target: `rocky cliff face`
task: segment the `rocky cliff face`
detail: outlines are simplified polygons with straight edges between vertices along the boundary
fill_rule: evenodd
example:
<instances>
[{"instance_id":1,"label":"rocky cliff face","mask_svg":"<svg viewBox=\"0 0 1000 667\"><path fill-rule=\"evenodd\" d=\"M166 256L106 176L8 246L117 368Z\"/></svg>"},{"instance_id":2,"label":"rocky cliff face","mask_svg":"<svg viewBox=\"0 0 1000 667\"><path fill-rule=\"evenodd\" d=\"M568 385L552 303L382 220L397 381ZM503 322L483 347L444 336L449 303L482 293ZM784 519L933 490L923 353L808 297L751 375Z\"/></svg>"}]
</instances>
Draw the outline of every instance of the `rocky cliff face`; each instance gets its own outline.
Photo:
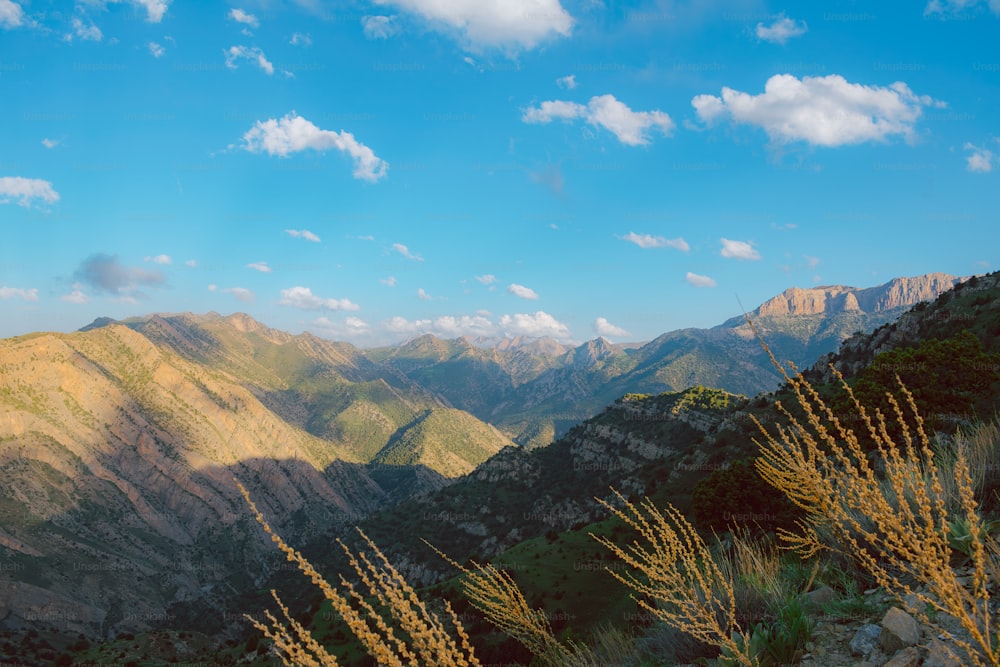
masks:
<instances>
[{"instance_id":1,"label":"rocky cliff face","mask_svg":"<svg viewBox=\"0 0 1000 667\"><path fill-rule=\"evenodd\" d=\"M877 313L914 305L919 302L932 300L940 294L966 279L952 276L942 273L933 273L911 278L898 278L879 286L868 288L858 288L839 285L810 288L791 288L764 303L751 314L759 317L789 315L807 315L849 312Z\"/></svg>"}]
</instances>

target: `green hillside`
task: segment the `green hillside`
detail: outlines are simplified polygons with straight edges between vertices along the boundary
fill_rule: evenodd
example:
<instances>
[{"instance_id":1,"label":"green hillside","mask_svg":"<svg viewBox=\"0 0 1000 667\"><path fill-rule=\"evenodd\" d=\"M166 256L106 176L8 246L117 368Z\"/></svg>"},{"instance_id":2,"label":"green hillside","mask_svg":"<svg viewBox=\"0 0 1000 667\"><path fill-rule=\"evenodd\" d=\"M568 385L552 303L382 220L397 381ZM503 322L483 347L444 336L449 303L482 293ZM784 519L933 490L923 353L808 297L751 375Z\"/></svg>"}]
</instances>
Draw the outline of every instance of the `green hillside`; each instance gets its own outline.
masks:
<instances>
[{"instance_id":1,"label":"green hillside","mask_svg":"<svg viewBox=\"0 0 1000 667\"><path fill-rule=\"evenodd\" d=\"M412 422L395 433L388 443L373 459L374 464L390 466L424 466L450 478L465 475L505 447L515 444L493 428L462 411L445 408L426 410Z\"/></svg>"}]
</instances>

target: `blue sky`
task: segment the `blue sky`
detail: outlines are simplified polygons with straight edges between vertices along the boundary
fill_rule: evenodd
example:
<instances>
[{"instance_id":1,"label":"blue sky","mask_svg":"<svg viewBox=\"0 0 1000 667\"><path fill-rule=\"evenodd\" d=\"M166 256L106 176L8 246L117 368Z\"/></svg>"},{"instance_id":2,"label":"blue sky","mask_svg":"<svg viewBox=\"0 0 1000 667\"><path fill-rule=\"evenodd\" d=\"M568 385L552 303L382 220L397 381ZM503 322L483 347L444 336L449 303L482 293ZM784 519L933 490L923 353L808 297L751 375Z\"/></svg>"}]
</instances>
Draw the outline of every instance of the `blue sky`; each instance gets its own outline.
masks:
<instances>
[{"instance_id":1,"label":"blue sky","mask_svg":"<svg viewBox=\"0 0 1000 667\"><path fill-rule=\"evenodd\" d=\"M997 269L1000 150L1000 1L798 3L562 0L385 0L369 2L251 0L235 3L162 0L0 1L0 337L40 330L71 331L102 315L118 318L155 312L247 312L270 326L371 346L418 335L549 335L561 340L645 341L674 328L712 326L792 286L843 284L864 287L934 271L967 276Z\"/></svg>"}]
</instances>

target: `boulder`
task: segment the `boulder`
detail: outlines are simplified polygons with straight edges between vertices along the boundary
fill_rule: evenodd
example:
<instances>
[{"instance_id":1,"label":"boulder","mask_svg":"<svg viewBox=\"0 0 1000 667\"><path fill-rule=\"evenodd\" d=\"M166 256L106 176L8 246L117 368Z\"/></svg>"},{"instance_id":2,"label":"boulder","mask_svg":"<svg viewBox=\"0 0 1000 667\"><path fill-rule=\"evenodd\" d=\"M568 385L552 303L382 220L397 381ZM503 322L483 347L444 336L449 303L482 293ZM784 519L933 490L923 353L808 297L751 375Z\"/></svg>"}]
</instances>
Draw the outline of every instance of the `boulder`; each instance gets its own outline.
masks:
<instances>
[{"instance_id":1,"label":"boulder","mask_svg":"<svg viewBox=\"0 0 1000 667\"><path fill-rule=\"evenodd\" d=\"M881 626L874 624L865 624L859 628L850 642L850 650L852 655L863 657L868 656L875 648L878 644L880 635L882 631Z\"/></svg>"},{"instance_id":2,"label":"boulder","mask_svg":"<svg viewBox=\"0 0 1000 667\"><path fill-rule=\"evenodd\" d=\"M921 638L921 629L916 620L909 614L897 607L892 607L886 613L881 622L882 631L879 638L882 649L890 655L903 648L917 644Z\"/></svg>"},{"instance_id":3,"label":"boulder","mask_svg":"<svg viewBox=\"0 0 1000 667\"><path fill-rule=\"evenodd\" d=\"M836 592L828 586L822 585L816 589L802 595L801 598L803 605L810 609L818 609L827 603L836 600L838 596Z\"/></svg>"},{"instance_id":4,"label":"boulder","mask_svg":"<svg viewBox=\"0 0 1000 667\"><path fill-rule=\"evenodd\" d=\"M923 665L923 667L962 667L963 662L959 657L958 649L955 647L935 638L930 643Z\"/></svg>"},{"instance_id":5,"label":"boulder","mask_svg":"<svg viewBox=\"0 0 1000 667\"><path fill-rule=\"evenodd\" d=\"M920 650L915 646L910 646L899 651L889 660L885 663L883 667L917 667L920 663Z\"/></svg>"}]
</instances>

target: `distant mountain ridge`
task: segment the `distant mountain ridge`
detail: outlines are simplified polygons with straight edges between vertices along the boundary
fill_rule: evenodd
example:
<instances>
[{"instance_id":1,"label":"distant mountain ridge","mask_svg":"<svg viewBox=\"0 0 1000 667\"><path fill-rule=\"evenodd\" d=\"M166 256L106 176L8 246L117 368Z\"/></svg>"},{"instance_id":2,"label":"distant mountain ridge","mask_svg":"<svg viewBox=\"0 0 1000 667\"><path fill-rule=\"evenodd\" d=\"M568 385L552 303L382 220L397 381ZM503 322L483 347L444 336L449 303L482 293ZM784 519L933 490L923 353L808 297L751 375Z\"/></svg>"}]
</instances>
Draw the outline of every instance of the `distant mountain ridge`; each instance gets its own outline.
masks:
<instances>
[{"instance_id":1,"label":"distant mountain ridge","mask_svg":"<svg viewBox=\"0 0 1000 667\"><path fill-rule=\"evenodd\" d=\"M920 276L897 278L878 286L867 288L861 288L839 285L804 288L793 287L765 302L751 313L752 316L801 315L828 314L848 312L878 313L911 306L918 302L932 300L943 292L968 279L968 277L956 277L941 273L931 273Z\"/></svg>"},{"instance_id":2,"label":"distant mountain ridge","mask_svg":"<svg viewBox=\"0 0 1000 667\"><path fill-rule=\"evenodd\" d=\"M543 445L627 392L679 391L699 384L749 396L775 389L781 381L742 315L709 329L690 328L668 332L644 344L613 345L601 337L570 349L548 339L515 338L505 340L460 338L445 342L427 333L398 347L364 351L371 360L390 367L437 394L443 400L505 430L520 445L531 446ZM934 272L923 276L894 279L876 287L864 288L839 286L789 289L749 313L778 357L806 366L835 348L856 331L867 332L894 319L916 303L929 300L967 279Z\"/></svg>"}]
</instances>

